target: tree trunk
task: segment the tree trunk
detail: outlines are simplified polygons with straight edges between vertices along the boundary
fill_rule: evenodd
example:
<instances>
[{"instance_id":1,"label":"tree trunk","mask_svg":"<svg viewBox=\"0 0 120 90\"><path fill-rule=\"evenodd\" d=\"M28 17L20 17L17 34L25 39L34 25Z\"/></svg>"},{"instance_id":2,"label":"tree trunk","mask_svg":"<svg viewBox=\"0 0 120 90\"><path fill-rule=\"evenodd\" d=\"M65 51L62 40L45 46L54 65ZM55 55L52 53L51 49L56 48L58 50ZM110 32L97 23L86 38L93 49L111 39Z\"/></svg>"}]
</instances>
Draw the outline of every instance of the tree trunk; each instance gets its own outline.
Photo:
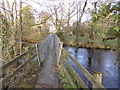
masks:
<instances>
[{"instance_id":1,"label":"tree trunk","mask_svg":"<svg viewBox=\"0 0 120 90\"><path fill-rule=\"evenodd\" d=\"M20 39L19 37L20 43L20 55L22 52L22 1L20 0L20 14L19 12L20 20Z\"/></svg>"}]
</instances>

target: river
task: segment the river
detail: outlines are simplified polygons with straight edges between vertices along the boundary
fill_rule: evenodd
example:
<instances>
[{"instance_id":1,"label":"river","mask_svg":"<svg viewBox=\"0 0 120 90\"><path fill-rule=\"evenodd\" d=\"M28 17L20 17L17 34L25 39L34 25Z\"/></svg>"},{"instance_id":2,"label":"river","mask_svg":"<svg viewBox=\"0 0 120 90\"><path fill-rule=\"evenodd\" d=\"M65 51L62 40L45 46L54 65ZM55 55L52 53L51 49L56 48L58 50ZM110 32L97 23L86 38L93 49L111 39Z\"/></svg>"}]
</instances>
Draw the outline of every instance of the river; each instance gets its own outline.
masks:
<instances>
[{"instance_id":1,"label":"river","mask_svg":"<svg viewBox=\"0 0 120 90\"><path fill-rule=\"evenodd\" d=\"M95 72L101 72L103 76L102 79L102 83L105 88L118 88L118 64L114 64L114 63L117 58L117 52L108 50L94 49L79 48L77 49L73 47L68 46L64 46L65 49L81 64L92 74ZM90 83L88 81L84 76L72 62L69 63L72 65L72 66L77 72L83 80L84 81L86 82L87 81L88 86L91 87Z\"/></svg>"}]
</instances>

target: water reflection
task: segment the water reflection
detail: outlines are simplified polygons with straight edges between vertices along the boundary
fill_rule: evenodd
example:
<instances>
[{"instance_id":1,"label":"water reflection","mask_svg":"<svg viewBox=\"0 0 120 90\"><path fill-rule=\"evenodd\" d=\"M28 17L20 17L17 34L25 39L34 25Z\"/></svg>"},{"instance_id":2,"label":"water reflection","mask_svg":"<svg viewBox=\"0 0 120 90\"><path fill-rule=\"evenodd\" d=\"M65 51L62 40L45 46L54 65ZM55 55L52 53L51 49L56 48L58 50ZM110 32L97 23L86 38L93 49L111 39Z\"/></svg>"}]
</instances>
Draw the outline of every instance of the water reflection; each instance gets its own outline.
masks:
<instances>
[{"instance_id":1,"label":"water reflection","mask_svg":"<svg viewBox=\"0 0 120 90\"><path fill-rule=\"evenodd\" d=\"M102 84L107 88L118 88L118 64L115 65L114 62L117 58L117 53L115 51L105 50L90 49L78 48L76 51L76 48L68 46L64 46L70 54L82 64L92 75L95 71L100 72L103 74L103 80ZM75 66L73 67L77 69ZM77 71L79 72L78 69Z\"/></svg>"}]
</instances>

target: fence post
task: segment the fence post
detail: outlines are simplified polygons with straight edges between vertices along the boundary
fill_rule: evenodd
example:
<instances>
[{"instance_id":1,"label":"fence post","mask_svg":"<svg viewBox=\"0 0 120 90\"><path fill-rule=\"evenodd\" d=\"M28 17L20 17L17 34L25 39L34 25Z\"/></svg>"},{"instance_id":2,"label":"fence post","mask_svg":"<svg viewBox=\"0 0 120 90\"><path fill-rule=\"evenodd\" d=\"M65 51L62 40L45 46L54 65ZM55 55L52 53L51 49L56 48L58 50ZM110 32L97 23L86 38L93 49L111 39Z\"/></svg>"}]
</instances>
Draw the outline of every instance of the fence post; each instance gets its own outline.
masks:
<instances>
[{"instance_id":1,"label":"fence post","mask_svg":"<svg viewBox=\"0 0 120 90\"><path fill-rule=\"evenodd\" d=\"M37 56L39 67L40 65L40 60L38 48L38 44L35 44Z\"/></svg>"},{"instance_id":2,"label":"fence post","mask_svg":"<svg viewBox=\"0 0 120 90\"><path fill-rule=\"evenodd\" d=\"M102 84L102 74L99 72L94 72L93 78L94 77L98 82L98 83ZM97 87L93 85L93 88L97 88Z\"/></svg>"},{"instance_id":3,"label":"fence post","mask_svg":"<svg viewBox=\"0 0 120 90\"><path fill-rule=\"evenodd\" d=\"M63 43L60 43L60 49L58 57L57 68L59 66L61 54L62 52Z\"/></svg>"}]
</instances>

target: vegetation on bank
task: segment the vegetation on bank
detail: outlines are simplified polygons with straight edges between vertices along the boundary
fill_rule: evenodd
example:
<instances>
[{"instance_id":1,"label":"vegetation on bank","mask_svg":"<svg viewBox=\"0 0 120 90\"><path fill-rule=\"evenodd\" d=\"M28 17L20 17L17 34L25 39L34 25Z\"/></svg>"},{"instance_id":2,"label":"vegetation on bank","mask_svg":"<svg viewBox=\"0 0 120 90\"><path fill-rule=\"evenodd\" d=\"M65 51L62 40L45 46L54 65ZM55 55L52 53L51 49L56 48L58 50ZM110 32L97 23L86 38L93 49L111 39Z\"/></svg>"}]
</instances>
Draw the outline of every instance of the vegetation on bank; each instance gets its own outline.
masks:
<instances>
[{"instance_id":1,"label":"vegetation on bank","mask_svg":"<svg viewBox=\"0 0 120 90\"><path fill-rule=\"evenodd\" d=\"M78 48L78 47L95 48L100 48L107 49L118 50L118 47L120 35L120 25L119 18L120 20L120 15L119 11L120 11L119 7L120 3L118 2L114 3L105 1L107 2L106 3L102 3L96 2L94 4L94 9L95 10L91 11L91 17L90 21L83 22L77 23L77 21L71 26L67 28L65 27L63 30L59 30L58 35L63 41L65 45L69 45L74 46ZM99 7L97 10L97 5L99 5Z\"/></svg>"},{"instance_id":2,"label":"vegetation on bank","mask_svg":"<svg viewBox=\"0 0 120 90\"><path fill-rule=\"evenodd\" d=\"M60 68L58 70L58 78L59 84L59 88L63 88L67 89L67 88L71 89L74 88L69 79L70 79L66 74L66 73L62 67L60 65ZM83 88L80 84L78 80L75 76L72 75L72 78L71 78L74 83L75 83L76 87L82 89ZM69 72L71 71L67 70L69 74ZM70 75L71 75L71 74L70 73Z\"/></svg>"},{"instance_id":3,"label":"vegetation on bank","mask_svg":"<svg viewBox=\"0 0 120 90\"><path fill-rule=\"evenodd\" d=\"M76 36L74 35L71 36L66 34L62 35L62 36L58 34L60 39L64 42L64 45L72 46L77 48L81 47L82 48L91 48L102 49L117 50L118 48L118 39L117 38L113 40L108 40L105 42L101 41L103 40L98 40L98 39L93 43L95 44L91 44L90 41L90 39L82 37L79 37L79 41L77 45L76 40Z\"/></svg>"},{"instance_id":4,"label":"vegetation on bank","mask_svg":"<svg viewBox=\"0 0 120 90\"><path fill-rule=\"evenodd\" d=\"M63 71L59 70L58 75L59 87L60 88L72 88L72 85L69 83L68 78L65 77L67 77Z\"/></svg>"},{"instance_id":5,"label":"vegetation on bank","mask_svg":"<svg viewBox=\"0 0 120 90\"><path fill-rule=\"evenodd\" d=\"M34 66L35 67L31 69L26 76L24 76L22 80L16 85L11 88L35 88L36 83L38 76L37 74L40 69L40 66L38 64Z\"/></svg>"}]
</instances>

